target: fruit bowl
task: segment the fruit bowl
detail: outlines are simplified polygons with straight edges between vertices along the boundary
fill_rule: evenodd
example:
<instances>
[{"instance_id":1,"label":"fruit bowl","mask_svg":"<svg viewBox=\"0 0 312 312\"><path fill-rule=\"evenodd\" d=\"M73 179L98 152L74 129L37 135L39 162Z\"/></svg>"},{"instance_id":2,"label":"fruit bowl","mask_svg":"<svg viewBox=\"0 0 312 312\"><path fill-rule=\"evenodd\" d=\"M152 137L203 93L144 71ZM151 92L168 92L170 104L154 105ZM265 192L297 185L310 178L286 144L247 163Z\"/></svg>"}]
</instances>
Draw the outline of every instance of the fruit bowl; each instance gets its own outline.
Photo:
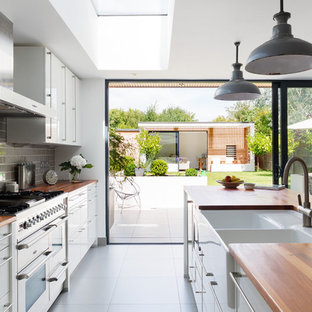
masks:
<instances>
[{"instance_id":1,"label":"fruit bowl","mask_svg":"<svg viewBox=\"0 0 312 312\"><path fill-rule=\"evenodd\" d=\"M234 182L227 182L220 180L216 180L216 182L220 183L222 185L226 188L233 189L237 188L240 184L244 183L244 181L243 180L239 180Z\"/></svg>"}]
</instances>

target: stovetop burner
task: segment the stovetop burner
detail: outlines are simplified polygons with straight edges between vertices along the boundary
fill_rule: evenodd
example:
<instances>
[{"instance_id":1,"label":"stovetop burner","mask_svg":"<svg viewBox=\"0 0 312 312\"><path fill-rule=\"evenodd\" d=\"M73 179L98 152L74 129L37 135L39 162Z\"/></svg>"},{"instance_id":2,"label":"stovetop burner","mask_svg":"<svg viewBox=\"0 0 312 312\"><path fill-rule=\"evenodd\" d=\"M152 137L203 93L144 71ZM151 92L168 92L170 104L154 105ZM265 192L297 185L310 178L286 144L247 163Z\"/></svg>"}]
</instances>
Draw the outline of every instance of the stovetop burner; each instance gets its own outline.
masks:
<instances>
[{"instance_id":1,"label":"stovetop burner","mask_svg":"<svg viewBox=\"0 0 312 312\"><path fill-rule=\"evenodd\" d=\"M36 191L23 191L21 192L0 192L0 215L14 215L19 212L35 205L53 198L65 192L63 191L44 192Z\"/></svg>"}]
</instances>

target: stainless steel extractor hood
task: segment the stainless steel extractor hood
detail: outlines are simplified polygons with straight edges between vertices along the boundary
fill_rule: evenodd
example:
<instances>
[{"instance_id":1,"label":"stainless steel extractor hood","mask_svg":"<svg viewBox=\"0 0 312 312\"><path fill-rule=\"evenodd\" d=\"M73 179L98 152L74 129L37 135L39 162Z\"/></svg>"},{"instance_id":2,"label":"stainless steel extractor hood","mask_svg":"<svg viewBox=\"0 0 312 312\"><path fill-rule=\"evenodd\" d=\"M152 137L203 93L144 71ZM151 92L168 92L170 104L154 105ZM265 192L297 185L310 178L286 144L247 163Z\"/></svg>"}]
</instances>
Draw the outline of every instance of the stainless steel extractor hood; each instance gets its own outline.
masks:
<instances>
[{"instance_id":1,"label":"stainless steel extractor hood","mask_svg":"<svg viewBox=\"0 0 312 312\"><path fill-rule=\"evenodd\" d=\"M44 105L19 94L13 91L13 69L14 59L13 24L7 17L0 12L0 117L51 117L50 109L49 109Z\"/></svg>"}]
</instances>

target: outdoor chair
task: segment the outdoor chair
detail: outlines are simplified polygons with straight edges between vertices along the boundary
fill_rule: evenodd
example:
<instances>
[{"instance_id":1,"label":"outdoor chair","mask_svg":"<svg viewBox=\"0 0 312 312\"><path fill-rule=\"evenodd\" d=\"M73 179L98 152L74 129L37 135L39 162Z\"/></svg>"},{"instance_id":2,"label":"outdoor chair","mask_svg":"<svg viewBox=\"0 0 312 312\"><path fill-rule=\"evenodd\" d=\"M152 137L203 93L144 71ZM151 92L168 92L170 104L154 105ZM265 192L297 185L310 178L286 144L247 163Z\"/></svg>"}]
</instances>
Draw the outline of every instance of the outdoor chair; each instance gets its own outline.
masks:
<instances>
[{"instance_id":1,"label":"outdoor chair","mask_svg":"<svg viewBox=\"0 0 312 312\"><path fill-rule=\"evenodd\" d=\"M179 170L186 170L190 168L190 161L185 157L180 157L179 160Z\"/></svg>"},{"instance_id":2,"label":"outdoor chair","mask_svg":"<svg viewBox=\"0 0 312 312\"><path fill-rule=\"evenodd\" d=\"M119 181L115 179L114 184L114 189L116 196L116 201L118 206L121 210L121 214L122 213L124 208L128 208L133 206L134 205L126 206L125 205L130 202L133 201L135 202L135 206L137 205L141 211L141 206L140 189L139 185L132 179L131 178L127 178Z\"/></svg>"}]
</instances>

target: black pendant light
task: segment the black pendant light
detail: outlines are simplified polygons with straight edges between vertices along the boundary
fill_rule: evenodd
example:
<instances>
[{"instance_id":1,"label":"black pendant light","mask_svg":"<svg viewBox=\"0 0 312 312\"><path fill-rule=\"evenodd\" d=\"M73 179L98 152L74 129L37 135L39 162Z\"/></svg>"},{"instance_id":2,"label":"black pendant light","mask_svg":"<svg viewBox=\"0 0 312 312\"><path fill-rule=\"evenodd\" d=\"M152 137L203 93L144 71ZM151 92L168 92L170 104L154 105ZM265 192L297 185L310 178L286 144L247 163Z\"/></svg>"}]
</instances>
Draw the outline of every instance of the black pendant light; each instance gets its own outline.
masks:
<instances>
[{"instance_id":1,"label":"black pendant light","mask_svg":"<svg viewBox=\"0 0 312 312\"><path fill-rule=\"evenodd\" d=\"M292 16L289 12L284 12L283 4L283 0L280 0L280 12L274 15L273 19L277 21L277 23L273 28L273 32L272 39L264 43L254 50L251 53L249 57L245 68L248 72L266 75L276 75L296 73L308 70L312 68L312 44L306 41L293 37L291 30L291 25L287 23L288 19Z\"/></svg>"},{"instance_id":2,"label":"black pendant light","mask_svg":"<svg viewBox=\"0 0 312 312\"><path fill-rule=\"evenodd\" d=\"M244 80L242 71L240 69L242 64L238 62L238 48L241 42L235 42L236 50L236 61L233 65L234 70L233 71L231 80L221 86L216 90L214 98L219 100L234 101L238 101L253 100L257 98L261 95L259 88L254 84L248 81Z\"/></svg>"}]
</instances>

